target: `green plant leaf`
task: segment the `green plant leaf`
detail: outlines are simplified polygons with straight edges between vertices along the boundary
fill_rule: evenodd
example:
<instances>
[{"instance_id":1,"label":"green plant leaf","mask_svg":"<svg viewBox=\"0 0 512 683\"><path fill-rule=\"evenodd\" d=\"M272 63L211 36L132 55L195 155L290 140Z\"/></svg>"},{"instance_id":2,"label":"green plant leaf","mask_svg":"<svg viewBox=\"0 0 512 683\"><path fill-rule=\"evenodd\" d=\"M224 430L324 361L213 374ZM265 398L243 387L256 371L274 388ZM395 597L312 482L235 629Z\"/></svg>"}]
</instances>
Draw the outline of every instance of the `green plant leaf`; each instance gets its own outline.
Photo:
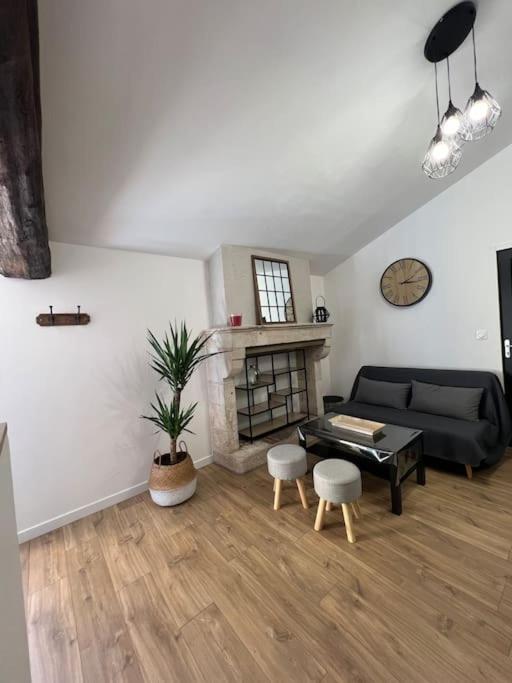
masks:
<instances>
[{"instance_id":1,"label":"green plant leaf","mask_svg":"<svg viewBox=\"0 0 512 683\"><path fill-rule=\"evenodd\" d=\"M187 428L193 418L194 412L198 403L193 403L183 410L172 400L168 405L164 403L158 393L156 393L156 401L150 405L155 415L143 415L142 418L151 422L168 435L172 439L177 439L184 430L193 433Z\"/></svg>"},{"instance_id":2,"label":"green plant leaf","mask_svg":"<svg viewBox=\"0 0 512 683\"><path fill-rule=\"evenodd\" d=\"M179 325L175 322L169 324L169 330L160 342L149 329L147 333L148 342L151 348L150 365L155 372L159 375L159 379L167 382L173 394L172 400L167 405L156 392L156 401L151 404L153 415L141 416L156 425L159 429L168 434L172 441L178 439L182 432L194 433L187 428L192 420L197 403L194 403L181 410L181 394L197 367L206 360L220 352L209 353L205 350L211 335L201 334L193 338L184 321Z\"/></svg>"}]
</instances>

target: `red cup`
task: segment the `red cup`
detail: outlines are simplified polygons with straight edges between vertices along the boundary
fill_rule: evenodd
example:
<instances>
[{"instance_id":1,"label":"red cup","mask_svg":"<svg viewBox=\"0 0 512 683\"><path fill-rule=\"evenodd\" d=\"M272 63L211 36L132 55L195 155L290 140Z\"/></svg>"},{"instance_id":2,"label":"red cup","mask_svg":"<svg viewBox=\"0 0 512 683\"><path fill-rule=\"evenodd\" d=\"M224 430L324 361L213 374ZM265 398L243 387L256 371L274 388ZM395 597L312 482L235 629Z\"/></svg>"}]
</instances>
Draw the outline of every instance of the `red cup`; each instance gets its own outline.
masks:
<instances>
[{"instance_id":1,"label":"red cup","mask_svg":"<svg viewBox=\"0 0 512 683\"><path fill-rule=\"evenodd\" d=\"M234 327L238 327L241 326L242 322L242 314L231 314L230 317L230 326Z\"/></svg>"}]
</instances>

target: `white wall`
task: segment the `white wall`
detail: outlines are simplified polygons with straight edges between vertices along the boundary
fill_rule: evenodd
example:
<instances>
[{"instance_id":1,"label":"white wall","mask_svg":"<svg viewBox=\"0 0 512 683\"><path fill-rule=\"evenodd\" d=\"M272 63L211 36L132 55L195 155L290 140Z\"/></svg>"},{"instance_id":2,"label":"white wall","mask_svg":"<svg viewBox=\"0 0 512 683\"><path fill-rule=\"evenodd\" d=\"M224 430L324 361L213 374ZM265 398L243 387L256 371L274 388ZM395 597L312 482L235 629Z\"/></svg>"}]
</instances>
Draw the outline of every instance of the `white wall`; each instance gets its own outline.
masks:
<instances>
[{"instance_id":1,"label":"white wall","mask_svg":"<svg viewBox=\"0 0 512 683\"><path fill-rule=\"evenodd\" d=\"M333 392L348 393L359 366L366 364L483 369L501 373L500 331L496 260L496 248L512 246L512 196L510 180L512 169L512 145L490 160L405 219L326 275L326 297L335 322L333 347L330 359ZM379 290L380 277L388 264L402 257L417 257L428 264L433 274L433 286L427 298L413 307L402 309L393 307L384 301ZM475 332L479 328L488 329L488 340L476 341Z\"/></svg>"},{"instance_id":2,"label":"white wall","mask_svg":"<svg viewBox=\"0 0 512 683\"><path fill-rule=\"evenodd\" d=\"M317 305L316 300L318 296L325 296L325 277L312 274L311 279L312 311L314 311ZM322 392L323 396L331 394L331 386L330 365L329 356L320 362L320 365L322 377ZM318 305L322 305L321 300ZM330 318L328 322L332 322Z\"/></svg>"},{"instance_id":3,"label":"white wall","mask_svg":"<svg viewBox=\"0 0 512 683\"><path fill-rule=\"evenodd\" d=\"M137 492L147 481L153 451L158 440L151 425L138 416L148 412L156 383L155 374L148 368L146 334L147 327L160 336L170 320L185 320L195 333L208 327L204 265L201 261L52 243L53 275L48 280L28 281L0 278L0 316L2 333L0 337L0 420L8 423L9 428L18 530L30 530L22 539L69 521L70 516L54 520L83 506L105 506ZM197 435L186 437L193 459L200 461L209 457L209 439L204 375L197 373L184 394L185 401L200 401L192 427ZM77 304L93 318L87 327L41 328L35 322L36 314L48 311L48 304L54 305L54 312L74 311ZM88 507L71 516L82 516L93 509Z\"/></svg>"}]
</instances>

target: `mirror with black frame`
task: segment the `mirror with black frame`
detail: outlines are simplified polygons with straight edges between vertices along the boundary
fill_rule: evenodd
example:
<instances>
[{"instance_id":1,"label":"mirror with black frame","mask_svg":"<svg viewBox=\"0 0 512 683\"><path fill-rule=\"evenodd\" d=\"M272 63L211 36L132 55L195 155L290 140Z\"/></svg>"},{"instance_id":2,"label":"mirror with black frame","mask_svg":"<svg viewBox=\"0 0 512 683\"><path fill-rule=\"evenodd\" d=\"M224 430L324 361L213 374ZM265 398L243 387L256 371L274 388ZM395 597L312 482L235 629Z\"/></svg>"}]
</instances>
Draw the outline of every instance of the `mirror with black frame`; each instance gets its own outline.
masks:
<instances>
[{"instance_id":1,"label":"mirror with black frame","mask_svg":"<svg viewBox=\"0 0 512 683\"><path fill-rule=\"evenodd\" d=\"M279 324L296 322L290 269L288 261L267 258L253 255L252 260L256 307L256 316L257 324Z\"/></svg>"}]
</instances>

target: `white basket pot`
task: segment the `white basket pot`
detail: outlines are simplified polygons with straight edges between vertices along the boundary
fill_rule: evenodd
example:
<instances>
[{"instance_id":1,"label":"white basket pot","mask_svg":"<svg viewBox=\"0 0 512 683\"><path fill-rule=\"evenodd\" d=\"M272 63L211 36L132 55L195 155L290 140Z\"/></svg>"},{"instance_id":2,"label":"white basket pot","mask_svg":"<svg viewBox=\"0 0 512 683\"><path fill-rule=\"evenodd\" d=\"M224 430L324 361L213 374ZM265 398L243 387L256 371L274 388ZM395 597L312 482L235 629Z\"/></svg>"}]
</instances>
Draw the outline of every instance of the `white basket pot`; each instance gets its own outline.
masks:
<instances>
[{"instance_id":1,"label":"white basket pot","mask_svg":"<svg viewBox=\"0 0 512 683\"><path fill-rule=\"evenodd\" d=\"M151 497L154 503L160 506L175 506L187 500L195 493L197 485L197 472L185 445L185 450L178 451L178 463L170 465L170 454L155 453L153 460L149 482L149 489Z\"/></svg>"}]
</instances>

